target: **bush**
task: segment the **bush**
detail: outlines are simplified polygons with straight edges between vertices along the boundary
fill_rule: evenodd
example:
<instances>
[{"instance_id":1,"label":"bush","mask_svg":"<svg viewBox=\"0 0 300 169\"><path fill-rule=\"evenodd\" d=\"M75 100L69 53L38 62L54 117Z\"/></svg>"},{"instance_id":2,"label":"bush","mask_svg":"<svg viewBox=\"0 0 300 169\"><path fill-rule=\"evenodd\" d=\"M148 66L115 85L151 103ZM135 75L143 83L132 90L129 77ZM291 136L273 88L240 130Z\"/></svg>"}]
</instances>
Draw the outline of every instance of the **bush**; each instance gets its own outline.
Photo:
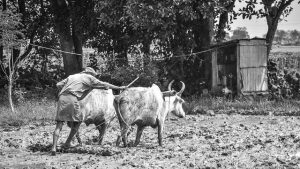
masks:
<instances>
[{"instance_id":1,"label":"bush","mask_svg":"<svg viewBox=\"0 0 300 169\"><path fill-rule=\"evenodd\" d=\"M268 84L270 95L270 99L277 99L288 98L286 99L293 98L299 98L300 73L296 70L292 69L286 69L282 70L278 68L277 63L271 60L268 64Z\"/></svg>"},{"instance_id":2,"label":"bush","mask_svg":"<svg viewBox=\"0 0 300 169\"><path fill-rule=\"evenodd\" d=\"M139 79L131 86L141 86L148 87L152 85L154 83L161 87L161 83L159 81L159 70L154 62L151 62L143 67L140 65L136 64L132 66L124 66L116 68L115 70L104 74L100 76L101 80L109 82L116 85L127 85L133 81L139 75Z\"/></svg>"}]
</instances>

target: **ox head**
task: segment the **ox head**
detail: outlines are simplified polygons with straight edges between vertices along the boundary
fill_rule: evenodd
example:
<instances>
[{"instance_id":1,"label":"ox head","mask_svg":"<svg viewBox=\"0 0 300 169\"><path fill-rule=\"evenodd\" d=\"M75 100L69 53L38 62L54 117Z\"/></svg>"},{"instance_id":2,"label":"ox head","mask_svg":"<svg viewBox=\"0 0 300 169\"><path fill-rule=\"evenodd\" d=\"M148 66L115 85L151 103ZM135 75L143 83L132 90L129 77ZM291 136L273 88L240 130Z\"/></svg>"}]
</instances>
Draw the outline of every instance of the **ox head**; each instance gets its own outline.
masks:
<instances>
[{"instance_id":1,"label":"ox head","mask_svg":"<svg viewBox=\"0 0 300 169\"><path fill-rule=\"evenodd\" d=\"M174 80L173 80L169 83L168 88L168 92L163 92L164 98L165 96L165 101L166 105L168 108L169 112L171 112L175 115L182 118L183 117L185 117L185 113L182 107L182 105L184 102L184 101L181 97L181 95L183 92L185 88L185 84L181 81L182 86L179 92L177 92L171 89L171 87L174 82Z\"/></svg>"}]
</instances>

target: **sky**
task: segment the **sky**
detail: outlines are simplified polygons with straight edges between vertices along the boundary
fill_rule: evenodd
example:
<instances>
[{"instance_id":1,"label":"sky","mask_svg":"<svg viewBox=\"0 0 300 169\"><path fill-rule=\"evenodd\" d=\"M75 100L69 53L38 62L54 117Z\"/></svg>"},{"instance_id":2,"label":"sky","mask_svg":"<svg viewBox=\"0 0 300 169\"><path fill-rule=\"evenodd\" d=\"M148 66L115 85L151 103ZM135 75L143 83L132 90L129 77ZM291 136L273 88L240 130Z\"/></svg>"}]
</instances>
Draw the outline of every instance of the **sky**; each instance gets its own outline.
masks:
<instances>
[{"instance_id":1,"label":"sky","mask_svg":"<svg viewBox=\"0 0 300 169\"><path fill-rule=\"evenodd\" d=\"M265 34L267 33L267 25L266 20L265 18L257 19L255 17L250 20L248 19L242 19L242 17L238 17L238 19L233 21L233 24L231 24L232 30L238 27L246 27L248 32L250 36L250 38L257 37L261 37ZM283 21L279 22L277 30L296 30L300 31L300 4L298 4L298 0L295 0L292 4L293 10L290 14L290 15L285 18L286 21ZM243 5L241 4L236 4L236 7L234 8L238 8Z\"/></svg>"}]
</instances>

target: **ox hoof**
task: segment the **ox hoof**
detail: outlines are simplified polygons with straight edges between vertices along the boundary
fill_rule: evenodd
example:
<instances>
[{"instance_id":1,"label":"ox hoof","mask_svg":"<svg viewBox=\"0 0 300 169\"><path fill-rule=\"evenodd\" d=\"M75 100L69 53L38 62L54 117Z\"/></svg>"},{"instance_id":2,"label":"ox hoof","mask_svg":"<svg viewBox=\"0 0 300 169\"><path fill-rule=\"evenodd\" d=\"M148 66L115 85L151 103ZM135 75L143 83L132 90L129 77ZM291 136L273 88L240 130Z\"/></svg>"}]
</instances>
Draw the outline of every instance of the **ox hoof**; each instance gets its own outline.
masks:
<instances>
[{"instance_id":1,"label":"ox hoof","mask_svg":"<svg viewBox=\"0 0 300 169\"><path fill-rule=\"evenodd\" d=\"M116 142L116 146L120 147L119 146L121 141L121 136L118 136Z\"/></svg>"},{"instance_id":2,"label":"ox hoof","mask_svg":"<svg viewBox=\"0 0 300 169\"><path fill-rule=\"evenodd\" d=\"M69 149L71 146L71 144L64 144L62 147L62 149Z\"/></svg>"},{"instance_id":3,"label":"ox hoof","mask_svg":"<svg viewBox=\"0 0 300 169\"><path fill-rule=\"evenodd\" d=\"M56 156L56 151L53 151L52 149L51 154L52 156Z\"/></svg>"},{"instance_id":4,"label":"ox hoof","mask_svg":"<svg viewBox=\"0 0 300 169\"><path fill-rule=\"evenodd\" d=\"M132 141L128 143L127 146L128 147L137 147L135 145Z\"/></svg>"}]
</instances>

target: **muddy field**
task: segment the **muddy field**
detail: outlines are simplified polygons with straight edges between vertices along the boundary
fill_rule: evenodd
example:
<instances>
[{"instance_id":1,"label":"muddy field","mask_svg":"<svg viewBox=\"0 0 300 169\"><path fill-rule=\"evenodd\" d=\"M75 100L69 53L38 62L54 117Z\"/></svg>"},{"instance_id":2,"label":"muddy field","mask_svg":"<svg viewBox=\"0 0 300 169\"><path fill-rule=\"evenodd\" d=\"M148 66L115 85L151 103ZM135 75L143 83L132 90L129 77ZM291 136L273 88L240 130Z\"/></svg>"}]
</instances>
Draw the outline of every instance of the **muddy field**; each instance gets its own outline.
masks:
<instances>
[{"instance_id":1,"label":"muddy field","mask_svg":"<svg viewBox=\"0 0 300 169\"><path fill-rule=\"evenodd\" d=\"M91 126L82 125L80 130L84 145L80 147L76 146L77 142L73 141L74 147L68 150L62 150L55 156L50 156L49 152L52 141L52 133L55 126L52 124L33 124L19 128L1 128L0 143L0 168L94 168L300 168L300 156L298 152L300 143L300 118L289 116L256 116L234 115L218 115L214 116L198 115L189 115L184 119L178 119L172 116L167 120L163 139L164 147L159 147L157 141L157 131L147 127L142 136L141 142L138 147L134 147L124 148L115 146L115 141L120 128L114 120L106 135L102 146L98 146L96 142L97 131ZM61 134L60 144L65 141L69 130L65 125ZM130 139L133 140L136 133L130 135Z\"/></svg>"}]
</instances>

